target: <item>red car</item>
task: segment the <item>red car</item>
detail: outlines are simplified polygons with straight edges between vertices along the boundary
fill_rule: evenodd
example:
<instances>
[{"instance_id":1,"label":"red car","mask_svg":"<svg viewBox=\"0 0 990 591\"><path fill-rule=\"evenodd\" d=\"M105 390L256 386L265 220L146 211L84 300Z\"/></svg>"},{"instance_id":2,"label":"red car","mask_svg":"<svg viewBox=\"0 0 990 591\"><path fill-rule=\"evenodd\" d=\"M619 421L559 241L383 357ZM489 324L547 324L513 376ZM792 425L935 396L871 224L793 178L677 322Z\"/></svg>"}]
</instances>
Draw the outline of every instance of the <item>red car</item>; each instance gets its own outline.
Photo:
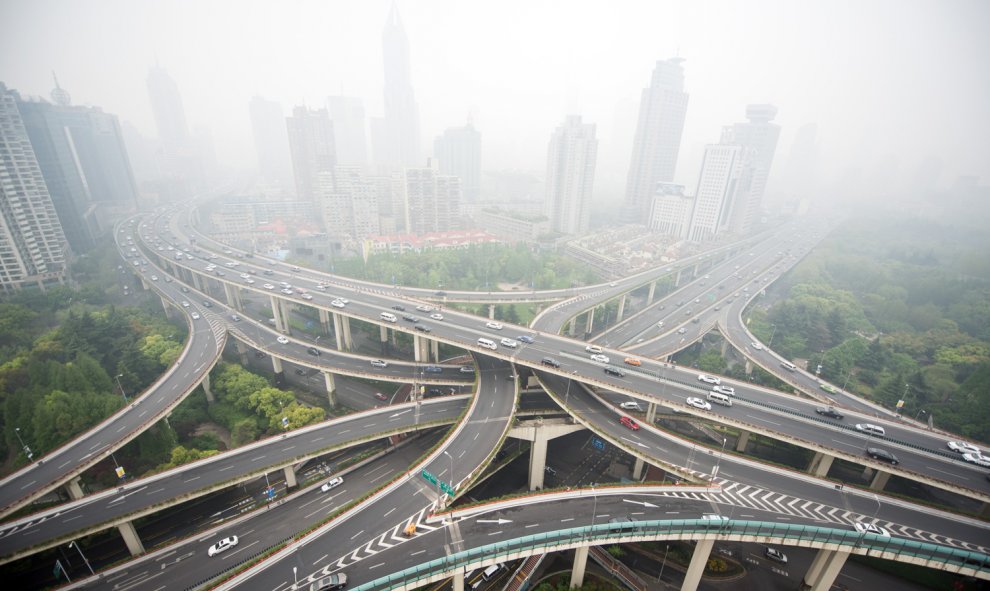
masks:
<instances>
[{"instance_id":1,"label":"red car","mask_svg":"<svg viewBox=\"0 0 990 591\"><path fill-rule=\"evenodd\" d=\"M382 393L378 392L377 391L374 395L376 399L383 401L387 401L388 397Z\"/></svg>"},{"instance_id":2,"label":"red car","mask_svg":"<svg viewBox=\"0 0 990 591\"><path fill-rule=\"evenodd\" d=\"M635 431L640 429L640 427L636 421L629 417L625 416L621 416L619 420L623 425L630 429Z\"/></svg>"}]
</instances>

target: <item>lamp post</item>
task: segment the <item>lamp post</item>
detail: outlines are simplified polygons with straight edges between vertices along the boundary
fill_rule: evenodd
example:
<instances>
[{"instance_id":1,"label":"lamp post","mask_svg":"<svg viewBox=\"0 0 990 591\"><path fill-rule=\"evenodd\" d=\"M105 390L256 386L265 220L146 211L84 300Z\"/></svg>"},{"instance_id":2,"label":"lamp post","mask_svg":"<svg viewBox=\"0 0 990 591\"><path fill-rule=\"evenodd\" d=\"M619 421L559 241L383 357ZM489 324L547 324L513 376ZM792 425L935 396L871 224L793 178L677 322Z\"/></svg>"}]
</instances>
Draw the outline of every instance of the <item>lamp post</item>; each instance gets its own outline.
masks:
<instances>
[{"instance_id":1,"label":"lamp post","mask_svg":"<svg viewBox=\"0 0 990 591\"><path fill-rule=\"evenodd\" d=\"M448 451L444 450L442 455L446 455L450 461L450 474L449 478L450 482L450 487L453 491L454 487L454 479L453 462L453 458Z\"/></svg>"},{"instance_id":2,"label":"lamp post","mask_svg":"<svg viewBox=\"0 0 990 591\"><path fill-rule=\"evenodd\" d=\"M75 541L71 541L69 545L70 548L74 546L77 550L80 555L83 559L86 565L90 571L91 575L95 575L95 572L90 564L88 560L83 553L79 545Z\"/></svg>"},{"instance_id":3,"label":"lamp post","mask_svg":"<svg viewBox=\"0 0 990 591\"><path fill-rule=\"evenodd\" d=\"M119 379L121 376L122 378L124 374L116 374L115 379L125 402L125 405L129 403L128 399Z\"/></svg>"},{"instance_id":4,"label":"lamp post","mask_svg":"<svg viewBox=\"0 0 990 591\"><path fill-rule=\"evenodd\" d=\"M669 544L667 544L665 550L665 552L660 571L659 572L657 580L658 584L661 580L661 579L665 565L666 559L667 559L667 555L669 552Z\"/></svg>"},{"instance_id":5,"label":"lamp post","mask_svg":"<svg viewBox=\"0 0 990 591\"><path fill-rule=\"evenodd\" d=\"M713 468L710 481L709 486L714 486L714 480L718 473L720 467L720 463L722 458L724 454L724 450L726 443L727 439L723 436L723 442L721 448L720 453L715 466Z\"/></svg>"},{"instance_id":6,"label":"lamp post","mask_svg":"<svg viewBox=\"0 0 990 591\"><path fill-rule=\"evenodd\" d=\"M769 339L767 345L767 349L770 349L772 346L772 342L775 334L776 326L775 324L772 324L772 331Z\"/></svg>"},{"instance_id":7,"label":"lamp post","mask_svg":"<svg viewBox=\"0 0 990 591\"><path fill-rule=\"evenodd\" d=\"M920 409L916 415L916 416L915 420L918 421L921 414L925 414L928 412L924 409Z\"/></svg>"},{"instance_id":8,"label":"lamp post","mask_svg":"<svg viewBox=\"0 0 990 591\"><path fill-rule=\"evenodd\" d=\"M15 426L15 433L29 461L33 461L33 453L29 447L25 444L20 434L20 428Z\"/></svg>"},{"instance_id":9,"label":"lamp post","mask_svg":"<svg viewBox=\"0 0 990 591\"><path fill-rule=\"evenodd\" d=\"M294 586L298 586L297 570L297 566L293 566Z\"/></svg>"}]
</instances>

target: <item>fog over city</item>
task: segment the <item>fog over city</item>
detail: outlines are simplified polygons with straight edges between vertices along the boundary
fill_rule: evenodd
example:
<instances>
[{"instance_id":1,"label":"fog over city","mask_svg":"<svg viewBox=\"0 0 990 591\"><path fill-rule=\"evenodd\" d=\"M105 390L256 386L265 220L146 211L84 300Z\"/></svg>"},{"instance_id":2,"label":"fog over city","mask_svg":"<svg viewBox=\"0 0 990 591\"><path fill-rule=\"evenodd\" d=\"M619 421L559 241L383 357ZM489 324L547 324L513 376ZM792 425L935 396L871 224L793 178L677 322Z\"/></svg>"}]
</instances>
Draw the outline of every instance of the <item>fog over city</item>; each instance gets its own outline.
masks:
<instances>
[{"instance_id":1,"label":"fog over city","mask_svg":"<svg viewBox=\"0 0 990 591\"><path fill-rule=\"evenodd\" d=\"M777 106L781 136L767 194L772 197L798 130L809 122L817 125L820 182L807 193L826 192L854 172L866 190L890 181L906 188L922 161L940 161L936 186L949 187L960 174L990 179L987 57L990 53L990 4L983 1L826 1L589 2L420 0L395 2L409 42L412 85L419 110L423 156L430 155L433 137L470 119L482 135L483 170L518 169L543 174L549 135L569 113L597 126L599 145L595 200L622 199L641 94L658 59L684 58L684 89L690 97L675 180L693 193L705 143L717 143L722 126L745 120L745 105L765 102ZM246 171L256 165L248 106L254 95L279 102L285 115L296 105L321 107L329 94L361 97L368 117L380 117L383 110L382 31L393 0L303 2L183 1L5 1L0 8L0 80L26 96L50 96L53 70L75 104L99 106L153 139L157 135L147 88L148 69L158 63L176 81L191 129L209 131L221 166Z\"/></svg>"}]
</instances>

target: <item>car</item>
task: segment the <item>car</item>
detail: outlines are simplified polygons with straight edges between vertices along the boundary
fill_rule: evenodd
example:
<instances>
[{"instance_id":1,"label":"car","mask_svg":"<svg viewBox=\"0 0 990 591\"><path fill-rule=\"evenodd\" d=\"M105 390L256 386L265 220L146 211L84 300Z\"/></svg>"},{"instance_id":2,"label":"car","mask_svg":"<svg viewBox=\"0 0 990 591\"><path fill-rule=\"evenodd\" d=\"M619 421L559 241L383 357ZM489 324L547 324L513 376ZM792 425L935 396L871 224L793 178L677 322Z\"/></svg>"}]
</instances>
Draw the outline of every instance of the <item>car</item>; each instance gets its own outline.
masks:
<instances>
[{"instance_id":1,"label":"car","mask_svg":"<svg viewBox=\"0 0 990 591\"><path fill-rule=\"evenodd\" d=\"M311 294L307 293L303 293L299 296L303 299L308 300L312 300L313 298L313 296Z\"/></svg>"},{"instance_id":2,"label":"car","mask_svg":"<svg viewBox=\"0 0 990 591\"><path fill-rule=\"evenodd\" d=\"M289 339L287 337L283 336L278 336L276 340L280 343L283 344L287 344L289 343Z\"/></svg>"},{"instance_id":3,"label":"car","mask_svg":"<svg viewBox=\"0 0 990 591\"><path fill-rule=\"evenodd\" d=\"M556 359L548 357L544 357L541 361L542 365L551 367L556 368L560 368L560 363Z\"/></svg>"},{"instance_id":4,"label":"car","mask_svg":"<svg viewBox=\"0 0 990 591\"><path fill-rule=\"evenodd\" d=\"M712 407L710 403L700 398L694 397L690 397L686 399L686 403L691 406L704 410L710 411Z\"/></svg>"},{"instance_id":5,"label":"car","mask_svg":"<svg viewBox=\"0 0 990 591\"><path fill-rule=\"evenodd\" d=\"M590 356L590 360L602 363L609 363L610 359L606 355L600 354L594 354Z\"/></svg>"},{"instance_id":6,"label":"car","mask_svg":"<svg viewBox=\"0 0 990 591\"><path fill-rule=\"evenodd\" d=\"M405 311L405 309L403 306L399 305L394 305L393 304L392 309L399 311Z\"/></svg>"},{"instance_id":7,"label":"car","mask_svg":"<svg viewBox=\"0 0 990 591\"><path fill-rule=\"evenodd\" d=\"M203 302L203 306L207 308L211 308L212 307L212 303L208 300L204 300Z\"/></svg>"},{"instance_id":8,"label":"car","mask_svg":"<svg viewBox=\"0 0 990 591\"><path fill-rule=\"evenodd\" d=\"M990 467L990 458L983 456L978 453L968 453L962 455L962 459L967 462L983 467Z\"/></svg>"},{"instance_id":9,"label":"car","mask_svg":"<svg viewBox=\"0 0 990 591\"><path fill-rule=\"evenodd\" d=\"M754 341L755 342L751 342L751 347L755 350L762 350L763 348L762 344Z\"/></svg>"},{"instance_id":10,"label":"car","mask_svg":"<svg viewBox=\"0 0 990 591\"><path fill-rule=\"evenodd\" d=\"M866 523L860 522L853 525L856 531L862 534L871 534L884 537L890 537L890 532L884 528L871 523Z\"/></svg>"},{"instance_id":11,"label":"car","mask_svg":"<svg viewBox=\"0 0 990 591\"><path fill-rule=\"evenodd\" d=\"M526 335L521 335L516 338L516 340L528 344L531 344L535 342L533 337Z\"/></svg>"},{"instance_id":12,"label":"car","mask_svg":"<svg viewBox=\"0 0 990 591\"><path fill-rule=\"evenodd\" d=\"M309 587L309 591L329 591L342 588L347 585L347 576L343 573L336 573L321 578L313 582Z\"/></svg>"},{"instance_id":13,"label":"car","mask_svg":"<svg viewBox=\"0 0 990 591\"><path fill-rule=\"evenodd\" d=\"M431 329L427 326L419 324L418 323L415 327L414 325L414 330L425 333L430 333Z\"/></svg>"},{"instance_id":14,"label":"car","mask_svg":"<svg viewBox=\"0 0 990 591\"><path fill-rule=\"evenodd\" d=\"M657 327L659 328L663 328L664 325L664 321L660 321L657 323Z\"/></svg>"},{"instance_id":15,"label":"car","mask_svg":"<svg viewBox=\"0 0 990 591\"><path fill-rule=\"evenodd\" d=\"M407 314L402 316L403 320L413 323L418 323L419 321L418 317L411 315Z\"/></svg>"},{"instance_id":16,"label":"car","mask_svg":"<svg viewBox=\"0 0 990 591\"><path fill-rule=\"evenodd\" d=\"M721 381L719 377L713 376L706 374L701 374L698 376L698 380L707 383L715 385L720 385Z\"/></svg>"},{"instance_id":17,"label":"car","mask_svg":"<svg viewBox=\"0 0 990 591\"><path fill-rule=\"evenodd\" d=\"M556 476L557 474L557 470L548 465L546 465L544 469L545 473L550 475L552 476Z\"/></svg>"},{"instance_id":18,"label":"car","mask_svg":"<svg viewBox=\"0 0 990 591\"><path fill-rule=\"evenodd\" d=\"M151 278L152 281L158 281L158 279L159 279L157 275L152 275Z\"/></svg>"},{"instance_id":19,"label":"car","mask_svg":"<svg viewBox=\"0 0 990 591\"><path fill-rule=\"evenodd\" d=\"M331 302L331 306L339 308L343 308L345 307L345 303L338 299L336 299Z\"/></svg>"},{"instance_id":20,"label":"car","mask_svg":"<svg viewBox=\"0 0 990 591\"><path fill-rule=\"evenodd\" d=\"M182 300L181 303L182 307L186 307L186 308L190 307L190 303L188 301L184 300Z\"/></svg>"},{"instance_id":21,"label":"car","mask_svg":"<svg viewBox=\"0 0 990 591\"><path fill-rule=\"evenodd\" d=\"M882 427L875 425L867 423L861 423L854 426L856 430L867 434L881 437L885 436L885 431Z\"/></svg>"},{"instance_id":22,"label":"car","mask_svg":"<svg viewBox=\"0 0 990 591\"><path fill-rule=\"evenodd\" d=\"M609 365L603 368L605 373L613 376L620 377L625 377L625 373L620 369L613 366Z\"/></svg>"},{"instance_id":23,"label":"car","mask_svg":"<svg viewBox=\"0 0 990 591\"><path fill-rule=\"evenodd\" d=\"M701 517L705 527L721 527L725 525L729 522L729 518L722 515L708 513L710 514L703 514Z\"/></svg>"},{"instance_id":24,"label":"car","mask_svg":"<svg viewBox=\"0 0 990 591\"><path fill-rule=\"evenodd\" d=\"M180 288L183 293L189 293L189 288L184 286Z\"/></svg>"},{"instance_id":25,"label":"car","mask_svg":"<svg viewBox=\"0 0 990 591\"><path fill-rule=\"evenodd\" d=\"M309 371L303 368L297 368L295 371L296 375L298 375L303 377L307 377L311 373Z\"/></svg>"},{"instance_id":26,"label":"car","mask_svg":"<svg viewBox=\"0 0 990 591\"><path fill-rule=\"evenodd\" d=\"M201 316L196 312L192 312L191 314L191 318L194 320L196 320L200 319Z\"/></svg>"},{"instance_id":27,"label":"car","mask_svg":"<svg viewBox=\"0 0 990 591\"><path fill-rule=\"evenodd\" d=\"M881 448L867 447L865 453L871 458L887 462L893 465L897 465L899 462L897 458L893 453Z\"/></svg>"},{"instance_id":28,"label":"car","mask_svg":"<svg viewBox=\"0 0 990 591\"><path fill-rule=\"evenodd\" d=\"M980 454L981 452L979 448L967 442L953 441L949 441L947 444L948 448L953 451L964 454L968 453L973 454Z\"/></svg>"},{"instance_id":29,"label":"car","mask_svg":"<svg viewBox=\"0 0 990 591\"><path fill-rule=\"evenodd\" d=\"M263 286L264 289L270 290L274 290L275 288L275 286L273 284L269 283L264 283Z\"/></svg>"},{"instance_id":30,"label":"car","mask_svg":"<svg viewBox=\"0 0 990 591\"><path fill-rule=\"evenodd\" d=\"M343 477L337 476L332 478L321 486L321 492L327 492L343 484Z\"/></svg>"},{"instance_id":31,"label":"car","mask_svg":"<svg viewBox=\"0 0 990 591\"><path fill-rule=\"evenodd\" d=\"M787 564L788 560L786 555L780 551L772 547L767 547L764 553L765 557L771 560L778 562L782 564Z\"/></svg>"},{"instance_id":32,"label":"car","mask_svg":"<svg viewBox=\"0 0 990 591\"><path fill-rule=\"evenodd\" d=\"M621 416L619 420L621 424L634 431L641 429L639 425L636 421L629 417L625 416Z\"/></svg>"},{"instance_id":33,"label":"car","mask_svg":"<svg viewBox=\"0 0 990 591\"><path fill-rule=\"evenodd\" d=\"M315 347L308 347L307 349L307 353L314 356L320 356L321 354L320 350Z\"/></svg>"},{"instance_id":34,"label":"car","mask_svg":"<svg viewBox=\"0 0 990 591\"><path fill-rule=\"evenodd\" d=\"M248 273L242 273L238 276L243 279L247 279L251 277L250 276Z\"/></svg>"},{"instance_id":35,"label":"car","mask_svg":"<svg viewBox=\"0 0 990 591\"><path fill-rule=\"evenodd\" d=\"M632 366L637 366L637 367L641 366L641 361L636 358L628 357L624 359L624 363L625 363Z\"/></svg>"},{"instance_id":36,"label":"car","mask_svg":"<svg viewBox=\"0 0 990 591\"><path fill-rule=\"evenodd\" d=\"M443 368L439 366L433 365L428 365L423 369L427 373L441 373L443 372Z\"/></svg>"},{"instance_id":37,"label":"car","mask_svg":"<svg viewBox=\"0 0 990 591\"><path fill-rule=\"evenodd\" d=\"M473 374L475 371L473 367L471 366L463 366L459 368L459 372L461 373L468 374Z\"/></svg>"},{"instance_id":38,"label":"car","mask_svg":"<svg viewBox=\"0 0 990 591\"><path fill-rule=\"evenodd\" d=\"M617 285L617 283L615 282L610 282L609 285L609 287L616 287Z\"/></svg>"},{"instance_id":39,"label":"car","mask_svg":"<svg viewBox=\"0 0 990 591\"><path fill-rule=\"evenodd\" d=\"M642 409L637 401L625 401L620 403L619 407L625 410L632 410L641 411Z\"/></svg>"},{"instance_id":40,"label":"car","mask_svg":"<svg viewBox=\"0 0 990 591\"><path fill-rule=\"evenodd\" d=\"M678 329L677 333L680 334L685 334L686 332L686 328L682 327Z\"/></svg>"},{"instance_id":41,"label":"car","mask_svg":"<svg viewBox=\"0 0 990 591\"><path fill-rule=\"evenodd\" d=\"M424 312L430 312L432 309L432 307L427 305L418 305L417 307L416 305L416 310Z\"/></svg>"},{"instance_id":42,"label":"car","mask_svg":"<svg viewBox=\"0 0 990 591\"><path fill-rule=\"evenodd\" d=\"M254 284L255 282L255 280L251 278L248 278L244 281L249 284Z\"/></svg>"},{"instance_id":43,"label":"car","mask_svg":"<svg viewBox=\"0 0 990 591\"><path fill-rule=\"evenodd\" d=\"M730 386L716 385L712 389L713 392L721 393L727 395L734 396L734 388Z\"/></svg>"},{"instance_id":44,"label":"car","mask_svg":"<svg viewBox=\"0 0 990 591\"><path fill-rule=\"evenodd\" d=\"M236 314L232 314L231 316L231 320L235 322L238 322L242 320L242 318L240 315Z\"/></svg>"},{"instance_id":45,"label":"car","mask_svg":"<svg viewBox=\"0 0 990 591\"><path fill-rule=\"evenodd\" d=\"M388 367L388 363L386 361L379 359L375 359L370 361L370 363L373 367L380 368L384 368Z\"/></svg>"},{"instance_id":46,"label":"car","mask_svg":"<svg viewBox=\"0 0 990 591\"><path fill-rule=\"evenodd\" d=\"M208 555L211 557L221 553L237 545L239 541L238 537L235 535L222 539L213 545L208 550Z\"/></svg>"},{"instance_id":47,"label":"car","mask_svg":"<svg viewBox=\"0 0 990 591\"><path fill-rule=\"evenodd\" d=\"M377 400L384 401L388 401L388 397L384 394L380 392L375 392L374 396Z\"/></svg>"},{"instance_id":48,"label":"car","mask_svg":"<svg viewBox=\"0 0 990 591\"><path fill-rule=\"evenodd\" d=\"M320 283L316 285L316 289L323 291L324 291L327 289L327 285L322 283Z\"/></svg>"},{"instance_id":49,"label":"car","mask_svg":"<svg viewBox=\"0 0 990 591\"><path fill-rule=\"evenodd\" d=\"M502 324L498 322L492 321L488 321L485 326L488 328L496 330L501 330L504 328Z\"/></svg>"},{"instance_id":50,"label":"car","mask_svg":"<svg viewBox=\"0 0 990 591\"><path fill-rule=\"evenodd\" d=\"M431 315L430 313L430 318L435 320L442 321L444 318L442 314L438 313L432 313Z\"/></svg>"},{"instance_id":51,"label":"car","mask_svg":"<svg viewBox=\"0 0 990 591\"><path fill-rule=\"evenodd\" d=\"M518 345L517 341L511 339L506 337L501 339L500 342L503 346L511 348L516 348Z\"/></svg>"},{"instance_id":52,"label":"car","mask_svg":"<svg viewBox=\"0 0 990 591\"><path fill-rule=\"evenodd\" d=\"M834 407L829 406L827 407L816 408L816 413L828 418L839 420L843 420L844 415L838 412Z\"/></svg>"},{"instance_id":53,"label":"car","mask_svg":"<svg viewBox=\"0 0 990 591\"><path fill-rule=\"evenodd\" d=\"M284 294L289 295L293 295L294 291L290 288L284 288L279 291Z\"/></svg>"}]
</instances>

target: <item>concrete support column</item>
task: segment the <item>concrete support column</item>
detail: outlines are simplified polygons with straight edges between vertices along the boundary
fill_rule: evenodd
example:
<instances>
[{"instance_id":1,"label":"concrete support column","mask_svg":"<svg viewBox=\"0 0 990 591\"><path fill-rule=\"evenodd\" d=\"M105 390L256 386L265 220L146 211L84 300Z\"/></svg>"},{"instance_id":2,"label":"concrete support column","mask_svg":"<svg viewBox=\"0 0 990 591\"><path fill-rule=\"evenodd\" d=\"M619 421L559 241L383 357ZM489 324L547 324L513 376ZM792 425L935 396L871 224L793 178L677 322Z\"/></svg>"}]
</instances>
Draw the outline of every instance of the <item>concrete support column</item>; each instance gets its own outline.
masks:
<instances>
[{"instance_id":1,"label":"concrete support column","mask_svg":"<svg viewBox=\"0 0 990 591\"><path fill-rule=\"evenodd\" d=\"M576 320L576 316L570 319L567 329L567 334L572 337L575 336Z\"/></svg>"},{"instance_id":2,"label":"concrete support column","mask_svg":"<svg viewBox=\"0 0 990 591\"><path fill-rule=\"evenodd\" d=\"M341 315L341 324L343 331L344 340L344 344L345 348L349 351L353 349L353 340L351 335L351 331L350 318L346 316Z\"/></svg>"},{"instance_id":3,"label":"concrete support column","mask_svg":"<svg viewBox=\"0 0 990 591\"><path fill-rule=\"evenodd\" d=\"M652 304L655 296L656 287L657 283L656 280L649 284L649 289L648 294L647 301L646 305L648 306Z\"/></svg>"},{"instance_id":4,"label":"concrete support column","mask_svg":"<svg viewBox=\"0 0 990 591\"><path fill-rule=\"evenodd\" d=\"M817 477L824 478L827 474L834 460L834 456L821 452L817 452L810 463L808 470L808 472Z\"/></svg>"},{"instance_id":5,"label":"concrete support column","mask_svg":"<svg viewBox=\"0 0 990 591\"><path fill-rule=\"evenodd\" d=\"M318 312L322 331L324 335L330 335L330 312L324 309L319 309Z\"/></svg>"},{"instance_id":6,"label":"concrete support column","mask_svg":"<svg viewBox=\"0 0 990 591\"><path fill-rule=\"evenodd\" d=\"M724 339L723 340L720 347L720 352L722 357L725 358L727 354L729 346L729 344L728 340Z\"/></svg>"},{"instance_id":7,"label":"concrete support column","mask_svg":"<svg viewBox=\"0 0 990 591\"><path fill-rule=\"evenodd\" d=\"M284 371L281 359L273 355L272 354L271 358L273 366L273 370L277 384L281 383L284 378Z\"/></svg>"},{"instance_id":8,"label":"concrete support column","mask_svg":"<svg viewBox=\"0 0 990 591\"><path fill-rule=\"evenodd\" d=\"M430 346L430 350L431 360L436 361L434 362L439 362L440 358L439 357L439 341L435 340L430 340L429 342Z\"/></svg>"},{"instance_id":9,"label":"concrete support column","mask_svg":"<svg viewBox=\"0 0 990 591\"><path fill-rule=\"evenodd\" d=\"M488 307L488 318L494 320L495 316L495 304L489 304Z\"/></svg>"},{"instance_id":10,"label":"concrete support column","mask_svg":"<svg viewBox=\"0 0 990 591\"><path fill-rule=\"evenodd\" d=\"M634 464L632 478L633 480L638 481L642 479L643 474L643 470L645 466L645 462L641 458L637 457Z\"/></svg>"},{"instance_id":11,"label":"concrete support column","mask_svg":"<svg viewBox=\"0 0 990 591\"><path fill-rule=\"evenodd\" d=\"M337 350L342 352L344 349L344 345L342 325L342 319L340 314L334 313L332 314L333 320L334 332Z\"/></svg>"},{"instance_id":12,"label":"concrete support column","mask_svg":"<svg viewBox=\"0 0 990 591\"><path fill-rule=\"evenodd\" d=\"M816 554L808 570L805 574L802 583L802 587L806 586L809 587L820 578L822 572L825 566L831 557L836 551L822 548Z\"/></svg>"},{"instance_id":13,"label":"concrete support column","mask_svg":"<svg viewBox=\"0 0 990 591\"><path fill-rule=\"evenodd\" d=\"M172 318L172 309L171 302L163 296L159 296L160 301L163 307L163 310L167 318Z\"/></svg>"},{"instance_id":14,"label":"concrete support column","mask_svg":"<svg viewBox=\"0 0 990 591\"><path fill-rule=\"evenodd\" d=\"M298 485L295 472L292 465L288 465L283 468L284 475L287 488L292 488Z\"/></svg>"},{"instance_id":15,"label":"concrete support column","mask_svg":"<svg viewBox=\"0 0 990 591\"><path fill-rule=\"evenodd\" d=\"M595 309L593 308L587 312L587 316L585 328L585 333L589 333L593 330L594 315Z\"/></svg>"},{"instance_id":16,"label":"concrete support column","mask_svg":"<svg viewBox=\"0 0 990 591\"><path fill-rule=\"evenodd\" d=\"M750 375L752 373L753 369L753 365L751 361L747 358L745 362L744 369L744 371L746 375Z\"/></svg>"},{"instance_id":17,"label":"concrete support column","mask_svg":"<svg viewBox=\"0 0 990 591\"><path fill-rule=\"evenodd\" d=\"M529 479L529 491L538 490L543 488L544 484L544 472L545 468L548 439L540 427L534 427L534 438L531 445L530 454Z\"/></svg>"},{"instance_id":18,"label":"concrete support column","mask_svg":"<svg viewBox=\"0 0 990 591\"><path fill-rule=\"evenodd\" d=\"M211 390L210 379L209 373L206 373L203 378L200 384L204 391L207 399L208 403L212 404L215 400L214 396Z\"/></svg>"},{"instance_id":19,"label":"concrete support column","mask_svg":"<svg viewBox=\"0 0 990 591\"><path fill-rule=\"evenodd\" d=\"M575 549L575 555L570 582L570 588L577 588L582 586L587 563L590 546L584 545Z\"/></svg>"},{"instance_id":20,"label":"concrete support column","mask_svg":"<svg viewBox=\"0 0 990 591\"><path fill-rule=\"evenodd\" d=\"M700 262L695 264L693 267L692 275L696 278L700 269Z\"/></svg>"},{"instance_id":21,"label":"concrete support column","mask_svg":"<svg viewBox=\"0 0 990 591\"><path fill-rule=\"evenodd\" d=\"M338 403L335 388L335 382L334 375L329 372L323 372L328 398L329 405L332 407L336 407Z\"/></svg>"},{"instance_id":22,"label":"concrete support column","mask_svg":"<svg viewBox=\"0 0 990 591\"><path fill-rule=\"evenodd\" d=\"M878 470L874 476L869 488L872 490L883 490L886 484L890 477L890 472Z\"/></svg>"},{"instance_id":23,"label":"concrete support column","mask_svg":"<svg viewBox=\"0 0 990 591\"><path fill-rule=\"evenodd\" d=\"M424 338L418 335L414 335L414 358L416 362L424 362L428 361L428 349Z\"/></svg>"},{"instance_id":24,"label":"concrete support column","mask_svg":"<svg viewBox=\"0 0 990 591\"><path fill-rule=\"evenodd\" d=\"M200 291L203 291L203 280L200 274L191 272L192 278L192 283L195 288Z\"/></svg>"},{"instance_id":25,"label":"concrete support column","mask_svg":"<svg viewBox=\"0 0 990 591\"><path fill-rule=\"evenodd\" d=\"M647 423L652 425L655 421L657 404L652 402L648 404L646 415L646 419L645 419Z\"/></svg>"},{"instance_id":26,"label":"concrete support column","mask_svg":"<svg viewBox=\"0 0 990 591\"><path fill-rule=\"evenodd\" d=\"M235 309L240 310L237 305L237 299L235 293L235 291L231 285L227 283L223 283L222 285L226 302L228 306Z\"/></svg>"},{"instance_id":27,"label":"concrete support column","mask_svg":"<svg viewBox=\"0 0 990 591\"><path fill-rule=\"evenodd\" d=\"M735 451L740 453L744 453L750 436L750 432L744 430L740 432L740 433L735 446Z\"/></svg>"},{"instance_id":28,"label":"concrete support column","mask_svg":"<svg viewBox=\"0 0 990 591\"><path fill-rule=\"evenodd\" d=\"M132 556L137 556L144 553L145 549L131 521L129 521L118 525L117 527L123 538L128 550Z\"/></svg>"},{"instance_id":29,"label":"concrete support column","mask_svg":"<svg viewBox=\"0 0 990 591\"><path fill-rule=\"evenodd\" d=\"M682 277L682 271L680 268L676 273L674 285L675 288L680 286Z\"/></svg>"},{"instance_id":30,"label":"concrete support column","mask_svg":"<svg viewBox=\"0 0 990 591\"><path fill-rule=\"evenodd\" d=\"M626 302L627 297L625 293L619 300L619 304L615 321L617 323L621 322L623 318L624 314L624 309Z\"/></svg>"},{"instance_id":31,"label":"concrete support column","mask_svg":"<svg viewBox=\"0 0 990 591\"><path fill-rule=\"evenodd\" d=\"M388 330L386 326L382 325L379 327L380 331L380 338L381 348L383 352L386 350L386 345L388 342Z\"/></svg>"},{"instance_id":32,"label":"concrete support column","mask_svg":"<svg viewBox=\"0 0 990 591\"><path fill-rule=\"evenodd\" d=\"M275 322L276 330L283 333L288 333L286 320L287 320L283 314L283 311L280 305L280 299L270 295L270 304Z\"/></svg>"},{"instance_id":33,"label":"concrete support column","mask_svg":"<svg viewBox=\"0 0 990 591\"><path fill-rule=\"evenodd\" d=\"M234 348L238 355L240 361L243 366L247 366L249 362L248 357L248 351L249 347L242 342L234 339Z\"/></svg>"},{"instance_id":34,"label":"concrete support column","mask_svg":"<svg viewBox=\"0 0 990 591\"><path fill-rule=\"evenodd\" d=\"M452 580L452 585L453 591L464 591L464 573L463 569L459 569L454 572Z\"/></svg>"},{"instance_id":35,"label":"concrete support column","mask_svg":"<svg viewBox=\"0 0 990 591\"><path fill-rule=\"evenodd\" d=\"M850 554L848 551L839 551L837 550L832 552L825 562L820 574L814 582L809 581L811 585L811 591L829 591L834 583L839 573L844 565Z\"/></svg>"},{"instance_id":36,"label":"concrete support column","mask_svg":"<svg viewBox=\"0 0 990 591\"><path fill-rule=\"evenodd\" d=\"M81 477L77 476L65 484L65 487L71 499L76 500L80 499L85 496L81 486Z\"/></svg>"},{"instance_id":37,"label":"concrete support column","mask_svg":"<svg viewBox=\"0 0 990 591\"><path fill-rule=\"evenodd\" d=\"M681 591L696 591L714 544L714 540L709 539L705 540L698 540L695 546L691 561L686 573L681 587Z\"/></svg>"}]
</instances>

